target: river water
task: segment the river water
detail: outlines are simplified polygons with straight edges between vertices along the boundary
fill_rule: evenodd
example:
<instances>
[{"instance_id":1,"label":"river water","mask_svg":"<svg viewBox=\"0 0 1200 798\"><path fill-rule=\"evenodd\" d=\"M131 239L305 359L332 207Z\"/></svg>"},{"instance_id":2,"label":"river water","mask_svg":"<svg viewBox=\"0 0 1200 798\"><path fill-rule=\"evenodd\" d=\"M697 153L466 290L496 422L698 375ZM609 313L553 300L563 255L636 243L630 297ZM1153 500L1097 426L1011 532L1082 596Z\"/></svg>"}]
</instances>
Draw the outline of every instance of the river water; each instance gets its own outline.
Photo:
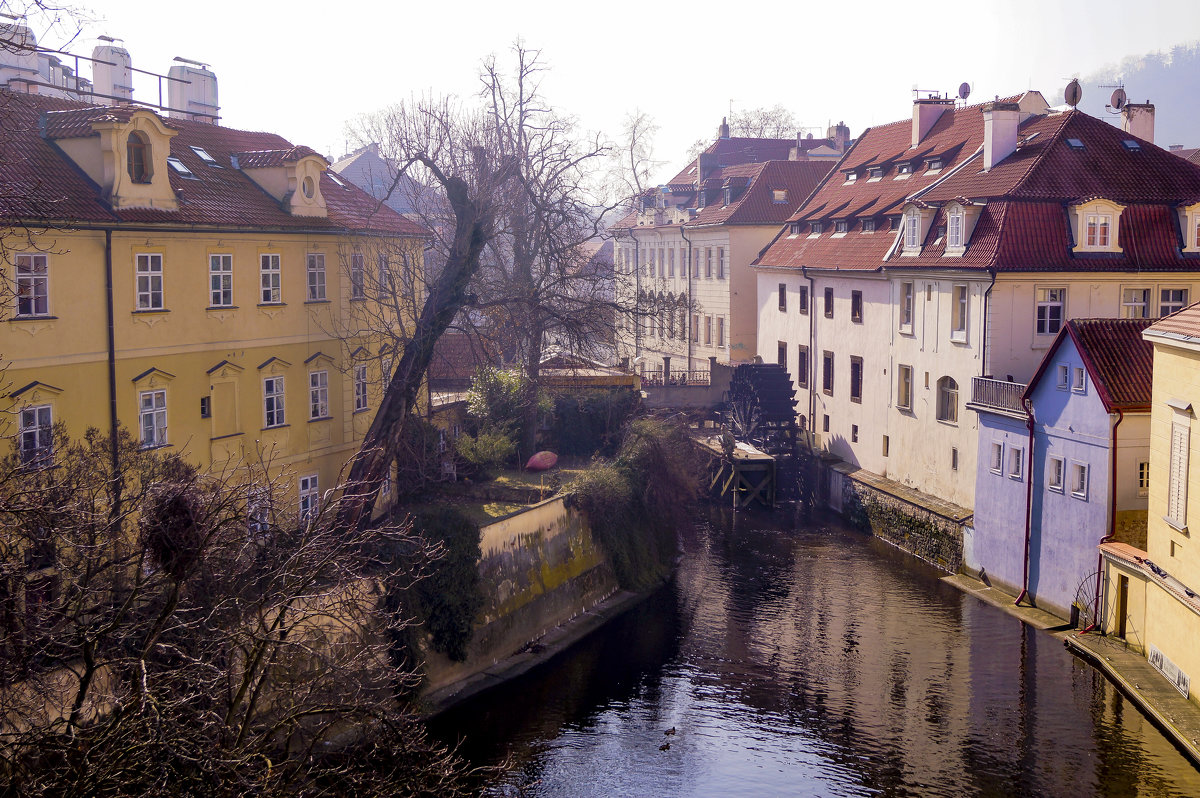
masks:
<instances>
[{"instance_id":1,"label":"river water","mask_svg":"<svg viewBox=\"0 0 1200 798\"><path fill-rule=\"evenodd\" d=\"M461 742L461 752L476 764L508 763L490 794L504 796L1200 796L1200 773L1101 675L1068 653L1059 641L938 580L941 573L870 537L830 525L790 530L769 518L716 511L686 532L676 580L625 616L528 675L456 708L434 722L435 735Z\"/></svg>"}]
</instances>

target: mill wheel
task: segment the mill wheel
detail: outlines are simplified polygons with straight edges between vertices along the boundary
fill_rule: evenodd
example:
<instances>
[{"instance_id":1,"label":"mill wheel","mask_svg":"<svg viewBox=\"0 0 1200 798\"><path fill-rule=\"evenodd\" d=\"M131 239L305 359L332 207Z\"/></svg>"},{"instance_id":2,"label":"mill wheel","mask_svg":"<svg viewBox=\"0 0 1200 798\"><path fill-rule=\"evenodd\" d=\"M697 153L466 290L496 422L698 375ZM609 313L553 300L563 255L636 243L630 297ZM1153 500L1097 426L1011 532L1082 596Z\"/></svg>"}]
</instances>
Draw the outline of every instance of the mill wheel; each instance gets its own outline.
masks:
<instances>
[{"instance_id":1,"label":"mill wheel","mask_svg":"<svg viewBox=\"0 0 1200 798\"><path fill-rule=\"evenodd\" d=\"M781 365L770 363L747 363L736 366L726 398L725 426L734 437L775 458L777 483L776 492L780 498L794 500L799 498L800 455L799 448L799 434L795 412L795 389L789 374Z\"/></svg>"}]
</instances>

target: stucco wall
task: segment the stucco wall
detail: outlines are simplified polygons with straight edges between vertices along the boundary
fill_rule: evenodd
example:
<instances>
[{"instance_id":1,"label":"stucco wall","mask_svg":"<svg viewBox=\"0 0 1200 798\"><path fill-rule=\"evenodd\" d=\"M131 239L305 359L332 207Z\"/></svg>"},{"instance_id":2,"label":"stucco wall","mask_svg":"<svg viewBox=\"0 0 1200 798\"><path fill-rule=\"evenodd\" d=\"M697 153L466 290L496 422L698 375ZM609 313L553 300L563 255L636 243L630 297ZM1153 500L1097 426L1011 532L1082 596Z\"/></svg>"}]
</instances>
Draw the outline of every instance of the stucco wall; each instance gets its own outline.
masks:
<instances>
[{"instance_id":1,"label":"stucco wall","mask_svg":"<svg viewBox=\"0 0 1200 798\"><path fill-rule=\"evenodd\" d=\"M565 498L559 495L482 528L480 571L484 601L465 662L453 662L433 651L427 655L427 690L435 690L478 673L517 651L552 628L589 609L617 590L617 582L602 550L596 544L586 520L576 511L567 507Z\"/></svg>"},{"instance_id":2,"label":"stucco wall","mask_svg":"<svg viewBox=\"0 0 1200 798\"><path fill-rule=\"evenodd\" d=\"M969 572L976 575L983 571L989 583L1016 596L1023 586L1025 512L1028 486L1024 474L1028 457L1028 435L1024 422L1019 419L992 413L979 413L977 480L974 526L964 553L964 564ZM1023 462L1021 479L1012 478L1009 471L1010 452L1020 450ZM992 470L990 456L993 444L1001 446L1001 462L999 471Z\"/></svg>"}]
</instances>

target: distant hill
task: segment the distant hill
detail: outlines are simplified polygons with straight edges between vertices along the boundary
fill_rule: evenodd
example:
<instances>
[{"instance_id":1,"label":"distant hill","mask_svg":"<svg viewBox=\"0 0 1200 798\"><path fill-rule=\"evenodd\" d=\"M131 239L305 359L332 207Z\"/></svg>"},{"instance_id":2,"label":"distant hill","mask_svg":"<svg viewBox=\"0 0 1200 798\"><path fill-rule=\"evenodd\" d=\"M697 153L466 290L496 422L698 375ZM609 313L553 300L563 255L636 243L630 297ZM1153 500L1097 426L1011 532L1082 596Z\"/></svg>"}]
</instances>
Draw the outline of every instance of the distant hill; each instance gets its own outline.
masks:
<instances>
[{"instance_id":1,"label":"distant hill","mask_svg":"<svg viewBox=\"0 0 1200 798\"><path fill-rule=\"evenodd\" d=\"M1172 144L1181 144L1189 148L1200 147L1200 41L1175 46L1169 51L1127 57L1120 63L1079 78L1084 93L1079 108L1092 115L1120 124L1120 116L1109 112L1104 106L1109 102L1113 89L1099 87L1116 85L1123 82L1129 101L1140 103L1148 101L1155 105L1155 143L1165 148ZM1054 104L1063 104L1065 84L1054 98L1046 97Z\"/></svg>"}]
</instances>

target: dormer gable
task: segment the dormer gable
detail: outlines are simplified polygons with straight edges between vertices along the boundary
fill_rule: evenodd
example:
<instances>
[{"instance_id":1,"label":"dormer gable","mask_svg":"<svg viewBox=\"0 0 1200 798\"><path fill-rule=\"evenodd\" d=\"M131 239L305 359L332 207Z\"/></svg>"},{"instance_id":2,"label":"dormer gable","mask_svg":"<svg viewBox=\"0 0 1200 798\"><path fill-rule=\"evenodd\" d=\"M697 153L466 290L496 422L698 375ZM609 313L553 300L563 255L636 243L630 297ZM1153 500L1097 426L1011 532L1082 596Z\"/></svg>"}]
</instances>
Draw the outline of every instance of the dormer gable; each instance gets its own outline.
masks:
<instances>
[{"instance_id":1,"label":"dormer gable","mask_svg":"<svg viewBox=\"0 0 1200 798\"><path fill-rule=\"evenodd\" d=\"M944 206L944 213L946 229L946 241L944 256L951 257L963 255L972 235L974 227L978 220L983 208L983 203L974 203L961 197Z\"/></svg>"},{"instance_id":2,"label":"dormer gable","mask_svg":"<svg viewBox=\"0 0 1200 798\"><path fill-rule=\"evenodd\" d=\"M1072 252L1077 253L1096 252L1121 253L1123 250L1118 239L1119 219L1125 206L1103 198L1096 197L1069 205L1069 211L1073 242Z\"/></svg>"},{"instance_id":3,"label":"dormer gable","mask_svg":"<svg viewBox=\"0 0 1200 798\"><path fill-rule=\"evenodd\" d=\"M919 255L935 214L934 208L911 203L904 209L900 231L901 241L901 256L914 256Z\"/></svg>"},{"instance_id":4,"label":"dormer gable","mask_svg":"<svg viewBox=\"0 0 1200 798\"><path fill-rule=\"evenodd\" d=\"M294 216L327 217L327 208L320 186L322 173L326 171L329 165L323 157L307 147L294 147L288 150L266 150L236 153L232 159L234 166L239 169L268 194L276 199L284 210Z\"/></svg>"},{"instance_id":5,"label":"dormer gable","mask_svg":"<svg viewBox=\"0 0 1200 798\"><path fill-rule=\"evenodd\" d=\"M1183 241L1182 251L1189 253L1200 253L1200 201L1193 204L1179 207L1178 210Z\"/></svg>"},{"instance_id":6,"label":"dormer gable","mask_svg":"<svg viewBox=\"0 0 1200 798\"><path fill-rule=\"evenodd\" d=\"M61 150L100 187L104 197L114 209L145 208L173 211L178 210L178 202L170 183L168 161L172 139L179 132L169 127L164 120L148 109L127 107L110 109L98 113L90 108L85 115L77 111L46 115L45 136L53 139Z\"/></svg>"}]
</instances>

